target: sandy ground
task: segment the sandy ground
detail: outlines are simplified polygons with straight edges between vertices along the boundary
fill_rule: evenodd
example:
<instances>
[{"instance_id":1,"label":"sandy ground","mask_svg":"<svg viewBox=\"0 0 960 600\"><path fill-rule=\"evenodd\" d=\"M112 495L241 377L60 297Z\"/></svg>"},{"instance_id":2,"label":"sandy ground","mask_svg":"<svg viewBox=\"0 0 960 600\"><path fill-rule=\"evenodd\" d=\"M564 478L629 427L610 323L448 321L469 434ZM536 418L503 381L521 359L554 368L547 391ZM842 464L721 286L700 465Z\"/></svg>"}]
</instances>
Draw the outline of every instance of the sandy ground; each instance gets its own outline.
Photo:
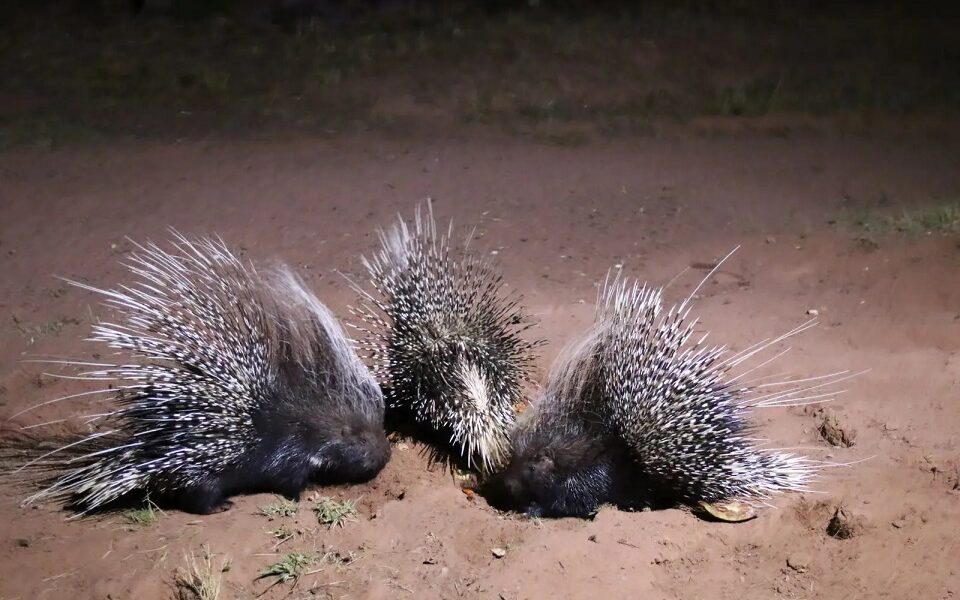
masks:
<instances>
[{"instance_id":1,"label":"sandy ground","mask_svg":"<svg viewBox=\"0 0 960 600\"><path fill-rule=\"evenodd\" d=\"M22 490L0 483L0 599L171 598L173 574L187 552L206 546L230 563L222 598L253 598L270 584L254 577L282 552L323 550L356 554L354 563L329 567L267 591L263 598L942 598L960 596L960 493L958 489L960 405L960 245L955 237L889 234L863 239L858 231L832 224L852 208L907 205L960 198L960 144L905 136L870 139L813 134L789 137L679 135L563 148L481 136L396 140L372 136L270 143L210 141L168 145L136 144L55 151L13 151L0 155L0 417L84 386L39 375L41 368L22 359L52 355L85 358L100 349L82 341L94 317L106 314L91 294L63 285L53 274L113 286L125 276L118 262L132 248L125 238L163 240L167 225L195 234L218 233L251 258L289 260L338 314L345 317L353 296L336 270L358 275L360 255L373 249L375 229L430 195L440 218L478 227L484 251L496 251L506 277L541 323L535 334L549 340L538 363L540 376L561 347L589 322L598 281L614 263L636 277L663 284L694 264L670 289L679 298L703 273L696 268L739 244L743 247L703 292L698 307L715 338L739 348L803 322L809 309L819 310L822 326L795 339L787 364L796 374L868 369L830 409L844 428L858 433L853 448L829 447L816 432L820 419L810 408L762 412L762 430L781 445L806 447L823 459L860 464L826 473L817 495L784 497L753 521L737 525L704 522L682 509L633 514L604 507L595 520L534 521L501 513L462 492L450 475L431 469L416 444L397 445L387 469L371 484L321 492L359 501L360 518L335 531L319 527L306 501L288 525L303 532L279 547L268 532L279 524L255 513L271 496L243 496L229 512L203 517L167 511L153 526L133 527L120 515L70 522L54 507L20 508ZM848 540L827 536L827 522L840 504L864 529ZM80 402L41 409L16 419L26 425L84 410Z\"/></svg>"}]
</instances>

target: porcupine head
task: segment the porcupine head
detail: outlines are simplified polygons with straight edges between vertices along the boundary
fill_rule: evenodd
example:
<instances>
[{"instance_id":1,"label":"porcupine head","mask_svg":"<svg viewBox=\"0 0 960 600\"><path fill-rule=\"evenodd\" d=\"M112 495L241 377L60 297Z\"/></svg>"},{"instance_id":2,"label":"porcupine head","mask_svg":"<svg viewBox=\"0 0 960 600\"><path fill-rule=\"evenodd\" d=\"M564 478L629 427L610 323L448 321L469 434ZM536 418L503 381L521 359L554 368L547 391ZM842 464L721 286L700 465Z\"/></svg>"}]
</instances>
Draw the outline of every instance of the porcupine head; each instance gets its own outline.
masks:
<instances>
[{"instance_id":1,"label":"porcupine head","mask_svg":"<svg viewBox=\"0 0 960 600\"><path fill-rule=\"evenodd\" d=\"M383 396L373 377L359 359L333 315L287 269L278 269L272 276L271 284L281 305L276 314L286 316L278 324L277 357L274 363L276 371L266 391L266 397L252 416L254 428L261 441L265 480L276 477L275 490L294 498L309 481L324 483L357 483L372 479L386 465L391 453L383 425Z\"/></svg>"},{"instance_id":2,"label":"porcupine head","mask_svg":"<svg viewBox=\"0 0 960 600\"><path fill-rule=\"evenodd\" d=\"M626 490L640 481L640 476L633 464L624 445L608 429L600 414L595 358L596 336L591 334L564 352L549 375L548 382L518 419L511 433L511 455L506 467L485 484L483 492L495 507L546 517L591 517L603 503L629 503L631 496Z\"/></svg>"}]
</instances>

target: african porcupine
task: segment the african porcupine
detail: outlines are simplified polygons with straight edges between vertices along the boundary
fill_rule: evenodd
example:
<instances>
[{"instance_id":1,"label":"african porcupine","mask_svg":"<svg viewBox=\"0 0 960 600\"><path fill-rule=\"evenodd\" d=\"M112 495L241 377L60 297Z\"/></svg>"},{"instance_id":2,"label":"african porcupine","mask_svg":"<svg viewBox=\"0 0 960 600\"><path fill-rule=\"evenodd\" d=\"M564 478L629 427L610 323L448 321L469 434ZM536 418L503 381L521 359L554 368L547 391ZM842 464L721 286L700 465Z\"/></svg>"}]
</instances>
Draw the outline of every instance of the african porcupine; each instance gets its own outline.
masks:
<instances>
[{"instance_id":1,"label":"african porcupine","mask_svg":"<svg viewBox=\"0 0 960 600\"><path fill-rule=\"evenodd\" d=\"M104 323L94 326L91 340L105 343L127 356L123 363L71 363L96 368L79 377L112 382L106 389L79 394L112 393L114 405L106 414L91 416L99 430L33 460L25 466L43 468L50 476L45 488L27 499L27 503L56 498L83 514L134 494L145 494L190 512L208 513L227 508L231 493L268 490L295 498L311 479L352 482L373 478L387 462L391 451L383 429L383 397L374 379L358 357L332 313L283 265L261 273L243 264L220 240L188 239L176 233L170 253L152 243L138 247L125 265L138 279L133 285L107 290L70 282L103 295L124 320L120 324Z\"/></svg>"},{"instance_id":2,"label":"african porcupine","mask_svg":"<svg viewBox=\"0 0 960 600\"><path fill-rule=\"evenodd\" d=\"M469 241L459 252L451 249L452 224L446 234L438 234L429 201L425 217L418 206L412 230L401 218L389 232L380 231L381 249L365 265L378 298L364 293L365 299L356 311L366 324L360 327L367 335L363 345L383 386L389 412L401 413L449 441L447 445L471 464L487 471L499 465L505 456L508 428L512 425L536 342L525 341L520 335L529 325L516 299L501 296L501 277L494 272L489 262L467 252Z\"/></svg>"},{"instance_id":3,"label":"african porcupine","mask_svg":"<svg viewBox=\"0 0 960 600\"><path fill-rule=\"evenodd\" d=\"M507 467L488 484L487 493L493 503L543 516L590 516L605 502L636 507L682 502L762 501L779 492L805 490L823 463L789 453L761 449L751 437L750 409L795 404L826 398L820 391L846 377L846 372L805 379L749 386L738 381L752 369L731 377L730 371L762 350L813 325L811 321L774 340L767 340L729 357L723 347L704 346L705 336L690 342L697 319L689 317L691 297L664 313L661 300L662 291L614 277L603 287L599 297L597 322L588 335L560 358L540 396L519 419L511 436L512 455Z\"/></svg>"}]
</instances>

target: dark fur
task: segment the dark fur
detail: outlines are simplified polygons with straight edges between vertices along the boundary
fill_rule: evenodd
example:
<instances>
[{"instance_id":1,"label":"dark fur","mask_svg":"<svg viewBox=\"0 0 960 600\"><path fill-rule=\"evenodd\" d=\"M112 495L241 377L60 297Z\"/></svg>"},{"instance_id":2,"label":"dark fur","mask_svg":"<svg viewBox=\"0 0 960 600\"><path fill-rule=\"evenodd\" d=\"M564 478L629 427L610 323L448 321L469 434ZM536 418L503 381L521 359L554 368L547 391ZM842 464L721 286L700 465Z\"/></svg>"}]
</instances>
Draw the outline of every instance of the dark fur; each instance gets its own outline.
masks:
<instances>
[{"instance_id":1,"label":"dark fur","mask_svg":"<svg viewBox=\"0 0 960 600\"><path fill-rule=\"evenodd\" d=\"M319 393L334 394L333 390L308 386L297 389L288 387L277 392L277 398L252 416L253 424L259 438L253 447L237 460L210 474L206 481L178 490L175 482L165 491L160 488L155 496L162 502L191 513L206 514L223 511L232 506L229 497L236 494L258 492L274 492L295 500L310 483L335 484L364 482L374 478L387 463L391 454L391 448L385 434L381 417L349 409L349 403L332 398L320 400L310 395ZM372 396L381 393L372 387L362 393ZM321 459L323 464L319 466L310 459Z\"/></svg>"},{"instance_id":2,"label":"dark fur","mask_svg":"<svg viewBox=\"0 0 960 600\"><path fill-rule=\"evenodd\" d=\"M231 504L227 498L238 493L273 492L295 500L310 483L332 484L359 483L373 479L389 460L391 449L381 424L367 421L357 415L316 415L300 420L293 414L255 418L256 425L263 438L258 446L244 455L242 461L214 474L204 484L162 495L167 502L187 512L206 514L227 509ZM315 456L322 457L326 464L318 468L310 459Z\"/></svg>"},{"instance_id":3,"label":"dark fur","mask_svg":"<svg viewBox=\"0 0 960 600\"><path fill-rule=\"evenodd\" d=\"M390 459L391 449L380 420L368 418L360 413L311 411L288 398L273 403L270 411L262 411L252 417L259 441L240 458L210 471L206 478L187 487L174 480L157 480L152 487L119 499L103 507L107 510L138 505L147 496L161 507L178 509L195 514L210 514L230 509L229 496L246 493L273 492L295 500L310 483L327 484L360 483L374 478ZM38 438L7 431L3 438L5 464L20 464L87 435L76 432L53 439ZM31 467L49 484L67 468L69 459L82 460L85 455L102 447L122 445L121 438L111 437L71 448ZM88 507L74 499L66 502L67 509L85 513ZM310 460L321 456L325 464L319 467Z\"/></svg>"},{"instance_id":4,"label":"dark fur","mask_svg":"<svg viewBox=\"0 0 960 600\"><path fill-rule=\"evenodd\" d=\"M619 440L600 431L582 430L562 433L558 430L536 432L515 449L506 469L494 476L484 487L483 492L492 505L501 509L518 511L537 517L593 517L603 504L612 504L627 510L660 507L664 502Z\"/></svg>"}]
</instances>

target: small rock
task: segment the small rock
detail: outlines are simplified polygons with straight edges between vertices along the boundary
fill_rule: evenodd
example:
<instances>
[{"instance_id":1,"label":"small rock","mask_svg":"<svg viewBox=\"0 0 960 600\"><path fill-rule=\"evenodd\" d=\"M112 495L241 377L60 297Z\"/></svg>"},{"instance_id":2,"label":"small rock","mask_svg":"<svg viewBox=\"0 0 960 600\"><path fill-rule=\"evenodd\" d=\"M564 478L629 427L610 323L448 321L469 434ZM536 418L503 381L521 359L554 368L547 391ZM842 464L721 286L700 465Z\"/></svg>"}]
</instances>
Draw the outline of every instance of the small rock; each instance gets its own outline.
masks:
<instances>
[{"instance_id":1,"label":"small rock","mask_svg":"<svg viewBox=\"0 0 960 600\"><path fill-rule=\"evenodd\" d=\"M491 552L494 557L499 559L503 558L506 554L506 550L503 548L497 547L495 548L491 548Z\"/></svg>"},{"instance_id":2,"label":"small rock","mask_svg":"<svg viewBox=\"0 0 960 600\"><path fill-rule=\"evenodd\" d=\"M812 316L818 316L819 314L819 310L815 309L808 309L806 312L807 315Z\"/></svg>"},{"instance_id":3,"label":"small rock","mask_svg":"<svg viewBox=\"0 0 960 600\"><path fill-rule=\"evenodd\" d=\"M776 240L774 236L767 236L765 239L765 243L768 244L773 244L777 241Z\"/></svg>"},{"instance_id":4,"label":"small rock","mask_svg":"<svg viewBox=\"0 0 960 600\"><path fill-rule=\"evenodd\" d=\"M891 524L894 528L898 529L902 529L905 525L905 522L901 519L896 519L898 520L894 520Z\"/></svg>"},{"instance_id":5,"label":"small rock","mask_svg":"<svg viewBox=\"0 0 960 600\"><path fill-rule=\"evenodd\" d=\"M29 539L23 538L17 538L15 541L16 546L19 547L23 548L27 548L31 545Z\"/></svg>"},{"instance_id":6,"label":"small rock","mask_svg":"<svg viewBox=\"0 0 960 600\"><path fill-rule=\"evenodd\" d=\"M799 573L804 573L809 569L810 557L804 554L796 554L787 558L786 563L789 568Z\"/></svg>"},{"instance_id":7,"label":"small rock","mask_svg":"<svg viewBox=\"0 0 960 600\"><path fill-rule=\"evenodd\" d=\"M598 543L597 538L598 537L594 534L589 536L588 537L588 541L595 542L593 543Z\"/></svg>"}]
</instances>

